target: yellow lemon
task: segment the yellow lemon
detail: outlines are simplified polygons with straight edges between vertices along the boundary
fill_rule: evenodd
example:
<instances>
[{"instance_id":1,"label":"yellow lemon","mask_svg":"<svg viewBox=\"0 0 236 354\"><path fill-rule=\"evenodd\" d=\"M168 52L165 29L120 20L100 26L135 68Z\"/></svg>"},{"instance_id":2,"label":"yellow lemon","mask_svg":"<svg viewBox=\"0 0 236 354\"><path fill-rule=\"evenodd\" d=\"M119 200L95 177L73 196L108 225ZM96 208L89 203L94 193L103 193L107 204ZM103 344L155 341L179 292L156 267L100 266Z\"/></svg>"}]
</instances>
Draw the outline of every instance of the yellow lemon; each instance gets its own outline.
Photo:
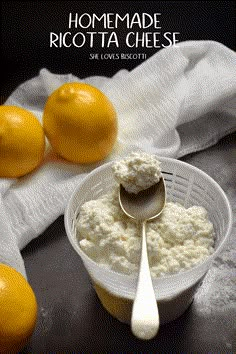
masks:
<instances>
[{"instance_id":1,"label":"yellow lemon","mask_svg":"<svg viewBox=\"0 0 236 354\"><path fill-rule=\"evenodd\" d=\"M44 156L45 144L45 137L42 125L32 113L25 109L15 106L2 105L0 108L0 177L15 178L25 175L35 169L41 162Z\"/></svg>"},{"instance_id":2,"label":"yellow lemon","mask_svg":"<svg viewBox=\"0 0 236 354\"><path fill-rule=\"evenodd\" d=\"M110 100L98 89L88 84L75 82L64 84L52 93L49 97L44 108L43 119L43 126L47 137L54 151L66 160L77 163L92 163L101 160L107 156L112 150L116 140L118 128L116 112Z\"/></svg>"},{"instance_id":3,"label":"yellow lemon","mask_svg":"<svg viewBox=\"0 0 236 354\"><path fill-rule=\"evenodd\" d=\"M13 268L7 265L0 264L0 353L16 353L26 345L27 341L32 334L36 325L37 315L37 303L35 295L32 288L23 276Z\"/></svg>"}]
</instances>

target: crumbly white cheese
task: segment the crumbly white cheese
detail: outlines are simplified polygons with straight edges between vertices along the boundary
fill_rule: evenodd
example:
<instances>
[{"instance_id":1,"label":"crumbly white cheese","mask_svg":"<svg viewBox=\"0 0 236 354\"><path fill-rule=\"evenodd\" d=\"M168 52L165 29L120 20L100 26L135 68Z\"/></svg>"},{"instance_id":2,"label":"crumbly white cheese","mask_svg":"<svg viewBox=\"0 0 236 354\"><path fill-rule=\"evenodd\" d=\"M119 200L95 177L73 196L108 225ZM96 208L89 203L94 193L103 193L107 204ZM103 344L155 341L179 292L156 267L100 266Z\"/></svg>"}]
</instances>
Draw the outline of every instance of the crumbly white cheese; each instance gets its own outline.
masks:
<instances>
[{"instance_id":1,"label":"crumbly white cheese","mask_svg":"<svg viewBox=\"0 0 236 354\"><path fill-rule=\"evenodd\" d=\"M113 163L113 169L114 177L118 183L123 185L127 192L136 194L142 190L144 190L150 187L159 181L161 177L160 163L155 156L156 155L151 155L144 152L132 152L129 156L122 160Z\"/></svg>"},{"instance_id":2,"label":"crumbly white cheese","mask_svg":"<svg viewBox=\"0 0 236 354\"><path fill-rule=\"evenodd\" d=\"M173 202L169 202L160 216L156 219L147 223L147 244L149 261L151 273L153 277L157 277L167 274L176 273L188 269L201 262L213 252L214 242L214 235L213 226L208 217L207 212L203 207L195 206L187 208ZM92 200L85 203L81 208L77 223L77 235L81 249L91 258L98 263L119 272L127 274L132 274L138 272L141 248L141 232L136 223L122 212L118 202L118 191L115 190L109 194L103 196L96 200Z\"/></svg>"}]
</instances>

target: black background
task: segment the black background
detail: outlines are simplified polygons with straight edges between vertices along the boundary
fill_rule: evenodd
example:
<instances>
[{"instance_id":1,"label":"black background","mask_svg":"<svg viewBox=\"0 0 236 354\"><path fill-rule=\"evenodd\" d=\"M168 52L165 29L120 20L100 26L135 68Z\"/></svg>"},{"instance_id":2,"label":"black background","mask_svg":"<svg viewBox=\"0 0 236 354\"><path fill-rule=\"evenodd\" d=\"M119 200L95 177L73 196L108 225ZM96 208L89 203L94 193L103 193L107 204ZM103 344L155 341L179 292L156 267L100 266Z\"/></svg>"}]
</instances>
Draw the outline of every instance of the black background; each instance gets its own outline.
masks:
<instances>
[{"instance_id":1,"label":"black background","mask_svg":"<svg viewBox=\"0 0 236 354\"><path fill-rule=\"evenodd\" d=\"M44 67L54 73L62 74L71 73L81 78L92 75L113 76L120 68L132 69L143 61L141 60L89 60L89 53L97 52L102 53L117 52L126 52L130 53L145 52L148 58L159 49L152 48L136 49L120 47L116 48L89 48L85 46L81 48L72 47L68 48L49 48L49 32L59 33L68 31L68 20L70 11L74 14L95 13L100 16L104 13L119 13L120 15L146 12L150 14L157 12L161 13L161 26L163 31L180 32L179 41L192 40L214 40L222 43L228 47L235 50L235 1L132 1L128 2L122 1L26 1L2 1L1 6L1 104L18 85L26 80L38 75L40 69ZM128 32L120 24L117 33L122 36L121 31ZM96 27L97 31L105 29Z\"/></svg>"}]
</instances>

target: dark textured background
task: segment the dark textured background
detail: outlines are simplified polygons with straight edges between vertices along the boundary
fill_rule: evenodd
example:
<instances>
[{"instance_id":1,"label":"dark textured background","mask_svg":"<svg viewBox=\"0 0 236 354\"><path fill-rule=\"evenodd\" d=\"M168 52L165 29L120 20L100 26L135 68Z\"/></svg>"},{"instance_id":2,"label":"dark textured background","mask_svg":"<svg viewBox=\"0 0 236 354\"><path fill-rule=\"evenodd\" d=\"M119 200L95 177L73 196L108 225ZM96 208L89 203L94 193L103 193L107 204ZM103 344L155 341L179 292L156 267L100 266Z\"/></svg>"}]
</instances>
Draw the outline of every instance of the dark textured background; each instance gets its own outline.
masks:
<instances>
[{"instance_id":1,"label":"dark textured background","mask_svg":"<svg viewBox=\"0 0 236 354\"><path fill-rule=\"evenodd\" d=\"M68 21L69 13L95 13L99 16L106 12L123 14L127 13L144 12L151 14L158 12L162 14L160 18L162 31L180 32L179 37L181 41L188 40L214 40L222 43L230 48L235 50L235 1L229 1L99 1L2 1L1 7L1 99L5 100L16 86L26 80L37 75L40 69L44 67L55 73L72 73L81 78L92 75L100 75L111 76L124 67L129 70L140 64L142 60L103 60L97 61L88 59L90 52L97 52L97 50L88 48L85 44L83 48L72 47L68 48L49 48L49 32L68 32ZM127 48L120 46L119 48L99 49L100 53L117 52L126 52L130 53L139 52L146 52L148 58L159 49L152 48L143 49ZM126 32L121 24L117 33L122 37ZM99 31L98 26L95 30ZM71 32L80 31L79 29Z\"/></svg>"}]
</instances>

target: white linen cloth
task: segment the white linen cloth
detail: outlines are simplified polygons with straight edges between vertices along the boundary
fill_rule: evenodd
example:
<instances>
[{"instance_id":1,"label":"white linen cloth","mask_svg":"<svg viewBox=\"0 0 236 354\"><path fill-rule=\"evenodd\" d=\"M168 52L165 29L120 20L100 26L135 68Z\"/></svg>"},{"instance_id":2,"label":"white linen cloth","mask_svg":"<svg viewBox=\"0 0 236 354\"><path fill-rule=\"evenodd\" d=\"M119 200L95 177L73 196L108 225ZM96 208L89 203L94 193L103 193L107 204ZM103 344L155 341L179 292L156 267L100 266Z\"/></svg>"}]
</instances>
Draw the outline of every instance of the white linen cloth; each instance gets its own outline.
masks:
<instances>
[{"instance_id":1,"label":"white linen cloth","mask_svg":"<svg viewBox=\"0 0 236 354\"><path fill-rule=\"evenodd\" d=\"M59 216L64 213L64 209L73 190L88 173L97 166L109 160L123 156L131 151L141 149L150 153L178 158L186 154L203 149L215 143L225 135L236 130L236 53L218 42L210 41L187 41L178 44L178 47L172 47L161 50L131 71L121 70L111 78L94 76L81 80L71 74L61 75L52 74L46 69L42 69L37 77L21 84L8 99L4 104L21 106L32 111L42 122L42 114L47 97L55 89L65 82L81 81L94 85L103 91L113 103L117 112L119 125L118 141L112 153L105 161L86 166L69 163L55 156L48 146L44 161L40 168L20 179L0 179L0 261L10 265L26 276L24 264L20 251L34 238L38 236Z\"/></svg>"}]
</instances>

